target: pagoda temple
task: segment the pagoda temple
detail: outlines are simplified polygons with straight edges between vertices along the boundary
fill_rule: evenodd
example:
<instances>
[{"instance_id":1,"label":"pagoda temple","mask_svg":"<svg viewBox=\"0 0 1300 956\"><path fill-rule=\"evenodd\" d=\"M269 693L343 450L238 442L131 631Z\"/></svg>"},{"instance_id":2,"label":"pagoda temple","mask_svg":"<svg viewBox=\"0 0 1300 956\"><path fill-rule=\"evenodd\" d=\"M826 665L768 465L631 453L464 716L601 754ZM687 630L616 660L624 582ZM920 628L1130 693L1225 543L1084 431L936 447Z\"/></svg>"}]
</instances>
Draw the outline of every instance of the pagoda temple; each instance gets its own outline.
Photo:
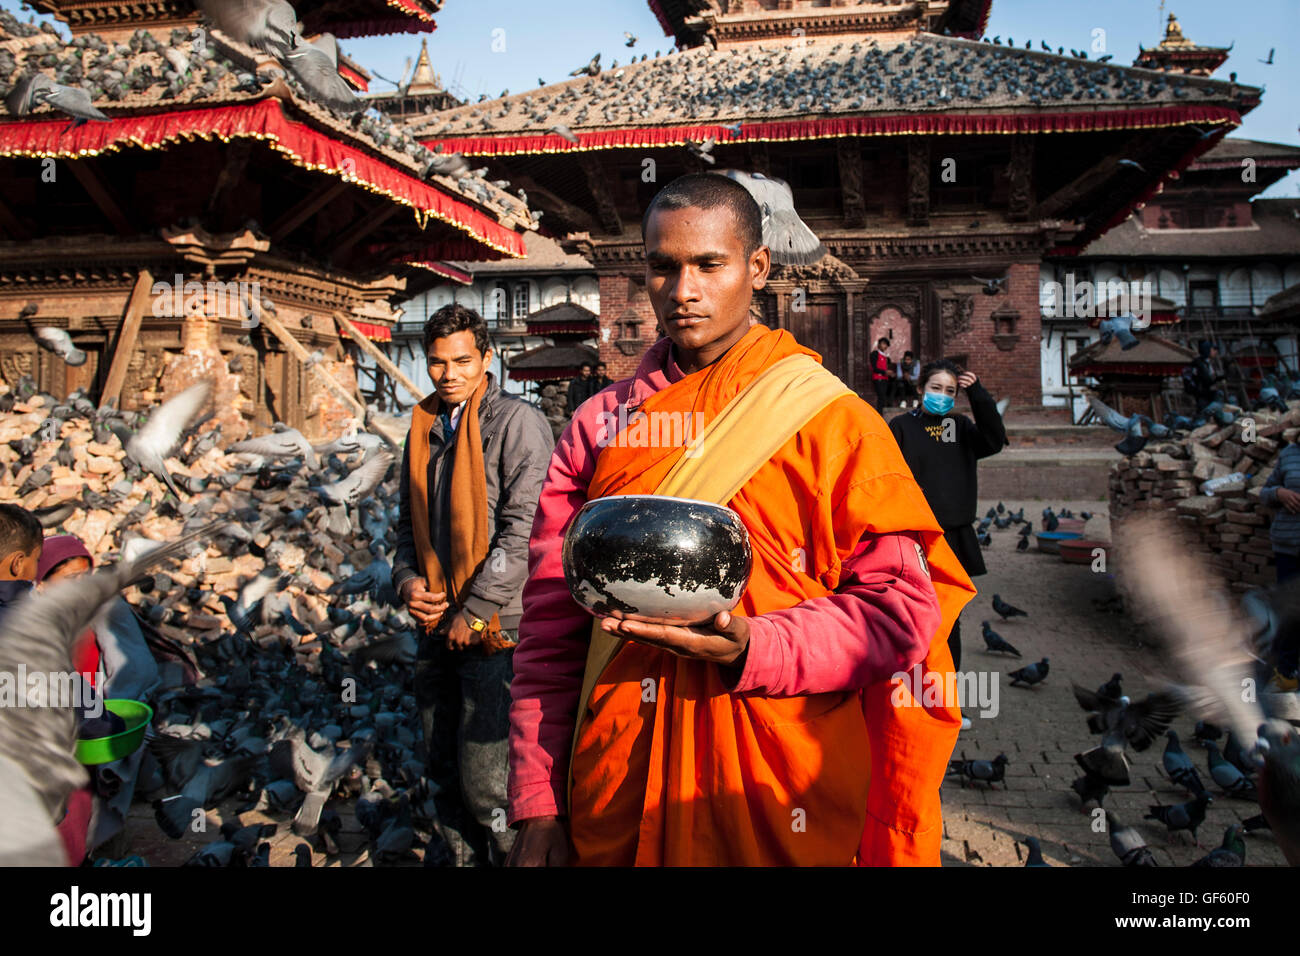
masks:
<instances>
[{"instance_id":1,"label":"pagoda temple","mask_svg":"<svg viewBox=\"0 0 1300 956\"><path fill-rule=\"evenodd\" d=\"M405 72L392 91L370 93L366 98L367 105L381 111L398 120L452 108L462 104L444 88L440 76L433 70L428 53L427 39L422 39L420 52L415 63L414 73L410 74L410 62L408 58Z\"/></svg>"},{"instance_id":2,"label":"pagoda temple","mask_svg":"<svg viewBox=\"0 0 1300 956\"><path fill-rule=\"evenodd\" d=\"M509 178L545 214L545 226L592 262L600 278L601 356L615 379L629 375L655 336L655 322L645 292L640 214L659 187L686 172L735 168L781 178L791 185L796 208L831 253L813 266L777 268L758 303L763 319L820 351L828 367L862 394L870 393L866 357L880 330L894 329L893 351L913 350L924 359L947 355L977 371L994 393L1032 406L1041 402L1039 268L1045 255L1071 256L1130 214L1233 128L1259 102L1260 90L1238 84L1045 52L1042 39L1013 46L980 40L990 14L989 0L818 2L814 0L651 0L651 8L682 51L414 120L409 127L426 145L488 164L491 178Z\"/></svg>"},{"instance_id":3,"label":"pagoda temple","mask_svg":"<svg viewBox=\"0 0 1300 956\"><path fill-rule=\"evenodd\" d=\"M116 399L127 408L149 403L206 376L215 380L217 417L231 440L280 419L312 436L334 433L343 420L365 414L357 399L356 358L389 336L409 277L445 260L468 261L525 255L522 234L531 217L520 198L478 177L429 174L430 153L382 115L340 113L318 101L273 59L211 28L199 32L200 16L186 0L134 3L41 0L38 6L69 25L73 38L0 15L0 82L8 89L36 72L85 88L108 119L76 123L47 105L0 121L0 374L11 387L25 374L56 395L84 386L96 400ZM406 0L337 3L303 0L297 10L307 29L345 35L432 29L435 4ZM32 333L43 325L64 329L89 359L77 367L38 347ZM340 74L357 87L366 77L348 77L342 58Z\"/></svg>"},{"instance_id":4,"label":"pagoda temple","mask_svg":"<svg viewBox=\"0 0 1300 956\"><path fill-rule=\"evenodd\" d=\"M1133 65L1146 68L1202 76L1209 76L1228 59L1231 48L1199 46L1185 37L1175 15L1171 12L1168 17L1165 37L1158 46L1149 50L1142 47Z\"/></svg>"}]
</instances>

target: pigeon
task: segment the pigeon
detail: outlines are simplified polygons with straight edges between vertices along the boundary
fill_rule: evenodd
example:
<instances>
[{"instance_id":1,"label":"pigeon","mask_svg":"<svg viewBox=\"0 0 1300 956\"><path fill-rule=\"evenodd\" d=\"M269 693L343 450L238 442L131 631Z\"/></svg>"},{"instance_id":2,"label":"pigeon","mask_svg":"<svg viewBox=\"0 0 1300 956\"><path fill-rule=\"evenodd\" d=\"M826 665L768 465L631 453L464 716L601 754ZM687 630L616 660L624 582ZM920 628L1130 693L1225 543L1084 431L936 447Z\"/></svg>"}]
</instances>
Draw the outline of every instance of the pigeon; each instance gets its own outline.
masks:
<instances>
[{"instance_id":1,"label":"pigeon","mask_svg":"<svg viewBox=\"0 0 1300 956\"><path fill-rule=\"evenodd\" d=\"M1140 345L1140 340L1132 333L1132 327L1136 319L1132 314L1126 314L1116 317L1110 317L1103 319L1099 322L1100 340L1103 345L1108 344L1113 337L1118 339L1122 351L1128 351Z\"/></svg>"},{"instance_id":2,"label":"pigeon","mask_svg":"<svg viewBox=\"0 0 1300 956\"><path fill-rule=\"evenodd\" d=\"M264 621L261 611L264 599L279 587L286 581L276 566L268 564L242 587L237 598L232 600L227 594L217 596L226 610L227 617L240 633L247 634Z\"/></svg>"},{"instance_id":3,"label":"pigeon","mask_svg":"<svg viewBox=\"0 0 1300 956\"><path fill-rule=\"evenodd\" d=\"M993 761L964 759L950 762L947 773L957 773L963 782L963 787L967 786L965 780L978 780L983 781L991 785L995 782L1003 782L1005 790L1007 785L1005 779L1005 769L1008 763L1008 759L1005 754L999 754Z\"/></svg>"},{"instance_id":4,"label":"pigeon","mask_svg":"<svg viewBox=\"0 0 1300 956\"><path fill-rule=\"evenodd\" d=\"M1009 280L1009 276L1004 276L996 278L985 278L972 275L972 280L982 283L983 287L981 291L986 295L993 296L999 294L999 292L1004 291Z\"/></svg>"},{"instance_id":5,"label":"pigeon","mask_svg":"<svg viewBox=\"0 0 1300 956\"><path fill-rule=\"evenodd\" d=\"M295 868L308 868L312 867L312 854L310 846L305 843L300 843L294 847L295 863Z\"/></svg>"},{"instance_id":6,"label":"pigeon","mask_svg":"<svg viewBox=\"0 0 1300 956\"><path fill-rule=\"evenodd\" d=\"M68 366L82 366L87 361L87 353L75 347L68 332L58 328L45 326L35 329L35 336L38 344L47 350L61 357Z\"/></svg>"},{"instance_id":7,"label":"pigeon","mask_svg":"<svg viewBox=\"0 0 1300 956\"><path fill-rule=\"evenodd\" d=\"M716 137L708 137L704 141L697 143L688 140L687 144L687 148L690 153L697 158L711 165L716 164L716 159L711 152L716 143Z\"/></svg>"},{"instance_id":8,"label":"pigeon","mask_svg":"<svg viewBox=\"0 0 1300 956\"><path fill-rule=\"evenodd\" d=\"M162 480L177 499L181 498L181 493L167 469L165 461L178 443L182 433L208 399L211 387L206 380L184 390L153 411L138 433L132 434L120 419L111 420L109 427L118 437L128 458L147 472Z\"/></svg>"},{"instance_id":9,"label":"pigeon","mask_svg":"<svg viewBox=\"0 0 1300 956\"><path fill-rule=\"evenodd\" d=\"M196 0L196 4L218 29L236 41L271 54L281 60L285 59L300 39L298 17L292 6L283 0Z\"/></svg>"},{"instance_id":10,"label":"pigeon","mask_svg":"<svg viewBox=\"0 0 1300 956\"><path fill-rule=\"evenodd\" d=\"M561 123L557 123L547 131L553 133L573 144L577 145L580 141L577 135L565 124Z\"/></svg>"},{"instance_id":11,"label":"pigeon","mask_svg":"<svg viewBox=\"0 0 1300 956\"><path fill-rule=\"evenodd\" d=\"M1012 617L1019 616L1028 616L1027 612L1008 604L1000 599L1000 595L994 593L992 600L992 606L994 611L1001 616L1004 621Z\"/></svg>"},{"instance_id":12,"label":"pigeon","mask_svg":"<svg viewBox=\"0 0 1300 956\"><path fill-rule=\"evenodd\" d=\"M1181 708L1179 696L1168 691L1149 694L1141 701L1132 704L1127 696L1113 699L1088 690L1077 684L1072 684L1073 693L1081 708L1090 712L1088 723L1090 733L1104 734L1117 729L1129 745L1139 751L1149 748L1156 738L1166 732L1170 724L1179 714Z\"/></svg>"},{"instance_id":13,"label":"pigeon","mask_svg":"<svg viewBox=\"0 0 1300 956\"><path fill-rule=\"evenodd\" d=\"M235 848L229 841L219 840L208 844L199 850L182 865L188 867L192 866L197 867L222 868L229 867L234 857Z\"/></svg>"},{"instance_id":14,"label":"pigeon","mask_svg":"<svg viewBox=\"0 0 1300 956\"><path fill-rule=\"evenodd\" d=\"M323 500L332 505L356 505L370 494L382 480L396 459L386 452L380 452L367 459L353 470L346 478L332 484L319 486L317 490Z\"/></svg>"},{"instance_id":15,"label":"pigeon","mask_svg":"<svg viewBox=\"0 0 1300 956\"><path fill-rule=\"evenodd\" d=\"M1257 799L1255 783L1243 774L1240 769L1224 758L1214 742L1206 743L1208 769L1212 778L1228 795L1245 799Z\"/></svg>"},{"instance_id":16,"label":"pigeon","mask_svg":"<svg viewBox=\"0 0 1300 956\"><path fill-rule=\"evenodd\" d=\"M1096 692L1099 697L1114 701L1119 701L1122 697L1122 675L1116 671L1107 682L1099 687Z\"/></svg>"},{"instance_id":17,"label":"pigeon","mask_svg":"<svg viewBox=\"0 0 1300 956\"><path fill-rule=\"evenodd\" d=\"M1026 867L1049 867L1050 865L1043 860L1041 848L1038 838L1030 836L1024 842L1029 849L1028 855L1025 864Z\"/></svg>"},{"instance_id":18,"label":"pigeon","mask_svg":"<svg viewBox=\"0 0 1300 956\"><path fill-rule=\"evenodd\" d=\"M634 47L638 40L636 36L627 31L624 30L625 46L629 48Z\"/></svg>"},{"instance_id":19,"label":"pigeon","mask_svg":"<svg viewBox=\"0 0 1300 956\"><path fill-rule=\"evenodd\" d=\"M1029 540L1027 535L1021 536L1021 537L1016 546L1016 550L1019 552L1027 551L1029 546Z\"/></svg>"},{"instance_id":20,"label":"pigeon","mask_svg":"<svg viewBox=\"0 0 1300 956\"><path fill-rule=\"evenodd\" d=\"M1207 804L1214 800L1207 792L1201 791L1189 802L1169 806L1151 805L1144 819L1154 819L1164 823L1170 833L1180 830L1187 830L1191 832L1196 846L1200 846L1196 831L1205 818Z\"/></svg>"},{"instance_id":21,"label":"pigeon","mask_svg":"<svg viewBox=\"0 0 1300 956\"><path fill-rule=\"evenodd\" d=\"M576 76L585 75L594 77L601 72L601 68L600 64L601 54L597 53L586 65L570 72L568 76Z\"/></svg>"},{"instance_id":22,"label":"pigeon","mask_svg":"<svg viewBox=\"0 0 1300 956\"><path fill-rule=\"evenodd\" d=\"M1157 864L1144 838L1136 828L1124 825L1113 813L1107 810L1105 816L1112 850L1124 867L1137 867L1156 866Z\"/></svg>"},{"instance_id":23,"label":"pigeon","mask_svg":"<svg viewBox=\"0 0 1300 956\"><path fill-rule=\"evenodd\" d=\"M1199 720L1195 726L1193 733L1193 738L1203 746L1209 741L1216 741L1223 736L1223 730L1214 724L1204 720Z\"/></svg>"},{"instance_id":24,"label":"pigeon","mask_svg":"<svg viewBox=\"0 0 1300 956\"><path fill-rule=\"evenodd\" d=\"M1033 686L1043 681L1047 675L1049 669L1048 658L1044 657L1041 661L1027 665L1015 671L1010 672L1011 686L1023 685L1028 686Z\"/></svg>"},{"instance_id":25,"label":"pigeon","mask_svg":"<svg viewBox=\"0 0 1300 956\"><path fill-rule=\"evenodd\" d=\"M1236 767L1246 776L1252 777L1258 772L1258 768L1241 745L1235 734L1229 731L1223 750L1223 758Z\"/></svg>"},{"instance_id":26,"label":"pigeon","mask_svg":"<svg viewBox=\"0 0 1300 956\"><path fill-rule=\"evenodd\" d=\"M24 116L40 105L48 105L72 117L73 122L69 128L78 126L91 120L108 121L109 117L94 107L89 90L78 86L70 86L59 84L43 73L38 73L19 81L6 98L6 105L11 115Z\"/></svg>"},{"instance_id":27,"label":"pigeon","mask_svg":"<svg viewBox=\"0 0 1300 956\"><path fill-rule=\"evenodd\" d=\"M785 181L760 174L731 169L721 173L738 182L748 190L758 204L762 214L762 242L771 249L773 263L780 265L809 265L819 261L827 254L827 249L795 211L792 189Z\"/></svg>"},{"instance_id":28,"label":"pigeon","mask_svg":"<svg viewBox=\"0 0 1300 956\"><path fill-rule=\"evenodd\" d=\"M365 108L338 70L338 51L336 38L331 33L324 33L309 42L299 37L283 61L286 68L302 85L313 100L342 113L351 114Z\"/></svg>"},{"instance_id":29,"label":"pigeon","mask_svg":"<svg viewBox=\"0 0 1300 956\"><path fill-rule=\"evenodd\" d=\"M53 477L53 468L48 464L31 472L23 483L18 489L18 497L24 497L31 492L45 486L51 482Z\"/></svg>"},{"instance_id":30,"label":"pigeon","mask_svg":"<svg viewBox=\"0 0 1300 956\"><path fill-rule=\"evenodd\" d=\"M404 792L398 797L396 814L374 841L374 851L378 862L389 862L406 856L415 842L415 834L412 824L410 803L408 798Z\"/></svg>"},{"instance_id":31,"label":"pigeon","mask_svg":"<svg viewBox=\"0 0 1300 956\"><path fill-rule=\"evenodd\" d=\"M326 756L316 752L307 744L303 728L295 728L290 735L274 744L268 758L270 768L273 774L282 778L292 778L296 786L307 795L294 821L294 831L300 835L309 836L316 832L325 803L335 786L358 760L364 761L365 755L364 748L347 748L331 756Z\"/></svg>"},{"instance_id":32,"label":"pigeon","mask_svg":"<svg viewBox=\"0 0 1300 956\"><path fill-rule=\"evenodd\" d=\"M364 452L368 453L380 449L384 443L382 438L369 432L355 432L351 434L345 434L327 443L312 446L314 450L319 457L323 459L332 454L349 454L359 452Z\"/></svg>"},{"instance_id":33,"label":"pigeon","mask_svg":"<svg viewBox=\"0 0 1300 956\"><path fill-rule=\"evenodd\" d=\"M1246 851L1245 841L1241 838L1246 829L1240 824L1233 824L1225 829L1223 840L1220 846L1201 859L1190 865L1194 867L1239 867L1244 866Z\"/></svg>"},{"instance_id":34,"label":"pigeon","mask_svg":"<svg viewBox=\"0 0 1300 956\"><path fill-rule=\"evenodd\" d=\"M989 652L1004 652L1021 658L1021 653L998 634L991 629L988 620L981 623L982 634Z\"/></svg>"},{"instance_id":35,"label":"pigeon","mask_svg":"<svg viewBox=\"0 0 1300 956\"><path fill-rule=\"evenodd\" d=\"M298 430L278 422L273 427L273 432L235 443L228 447L227 452L257 455L273 459L296 457L301 457L312 471L320 471L320 463L312 446Z\"/></svg>"},{"instance_id":36,"label":"pigeon","mask_svg":"<svg viewBox=\"0 0 1300 956\"><path fill-rule=\"evenodd\" d=\"M423 178L427 179L433 175L441 175L459 179L470 171L470 165L463 155L457 152L448 155L434 154L423 171Z\"/></svg>"},{"instance_id":37,"label":"pigeon","mask_svg":"<svg viewBox=\"0 0 1300 956\"><path fill-rule=\"evenodd\" d=\"M1070 786L1080 798L1082 809L1087 810L1090 803L1095 803L1098 808L1109 791L1109 785L1104 779L1092 772L1085 770L1085 775L1075 779Z\"/></svg>"}]
</instances>

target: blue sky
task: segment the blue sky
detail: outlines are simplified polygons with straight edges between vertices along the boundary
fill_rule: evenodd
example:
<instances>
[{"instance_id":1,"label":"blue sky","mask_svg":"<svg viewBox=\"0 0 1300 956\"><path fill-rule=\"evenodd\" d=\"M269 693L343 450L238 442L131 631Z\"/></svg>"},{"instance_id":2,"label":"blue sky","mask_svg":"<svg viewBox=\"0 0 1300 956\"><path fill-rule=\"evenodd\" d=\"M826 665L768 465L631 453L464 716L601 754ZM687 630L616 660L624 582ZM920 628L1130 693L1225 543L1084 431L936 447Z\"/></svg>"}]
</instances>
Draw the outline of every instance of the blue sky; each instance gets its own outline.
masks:
<instances>
[{"instance_id":1,"label":"blue sky","mask_svg":"<svg viewBox=\"0 0 1300 956\"><path fill-rule=\"evenodd\" d=\"M1018 42L1044 40L1053 47L1093 49L1095 30L1103 30L1106 49L1118 63L1131 63L1140 45L1155 46L1163 36L1165 13L1175 12L1188 38L1202 45L1235 45L1229 59L1215 76L1224 79L1234 70L1242 83L1267 87L1262 104L1249 114L1233 136L1300 145L1300 103L1295 92L1300 86L1300 0L1165 0L1021 0L994 0L988 32ZM563 0L547 3L530 0L445 0L436 31L427 35L434 68L452 92L469 99L535 88L539 79L557 82L599 50L604 65L672 47L644 0ZM346 40L343 50L366 67L399 80L406 59L418 55L420 35ZM1300 174L1293 174L1267 191L1266 196L1300 196ZM633 50L624 47L624 30L639 38ZM18 0L0 0L0 6L17 12ZM1273 66L1263 65L1270 48L1276 48ZM371 86L376 92L390 87L378 79Z\"/></svg>"}]
</instances>

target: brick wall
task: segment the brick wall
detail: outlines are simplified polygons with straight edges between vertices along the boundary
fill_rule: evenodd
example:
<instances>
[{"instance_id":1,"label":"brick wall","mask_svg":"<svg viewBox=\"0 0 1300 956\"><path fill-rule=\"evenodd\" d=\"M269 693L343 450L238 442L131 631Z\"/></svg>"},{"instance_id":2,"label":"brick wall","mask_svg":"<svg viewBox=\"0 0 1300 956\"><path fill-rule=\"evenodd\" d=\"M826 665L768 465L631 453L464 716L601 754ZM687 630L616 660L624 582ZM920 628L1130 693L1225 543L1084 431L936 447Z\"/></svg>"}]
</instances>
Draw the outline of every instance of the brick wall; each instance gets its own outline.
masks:
<instances>
[{"instance_id":1,"label":"brick wall","mask_svg":"<svg viewBox=\"0 0 1300 956\"><path fill-rule=\"evenodd\" d=\"M635 373L644 352L658 339L655 316L647 296L633 294L638 287L632 283L627 275L601 275L599 279L600 291L600 333L598 345L600 360L607 364L607 373L614 382L630 377ZM632 296L634 312L641 320L640 332L642 345L631 355L627 355L615 344L622 330L620 324L628 307L630 293Z\"/></svg>"},{"instance_id":2,"label":"brick wall","mask_svg":"<svg viewBox=\"0 0 1300 956\"><path fill-rule=\"evenodd\" d=\"M978 375L987 389L997 398L1010 397L1016 404L1037 406L1041 404L1040 344L1042 328L1039 300L1039 263L1035 262L1012 265L1007 272L1009 278L1004 291L996 295L976 294L970 328L945 342L945 355L965 355L967 367ZM1019 313L1015 323L1016 340L1002 339L1001 344L993 337L1001 330L995 327L993 313L1009 308Z\"/></svg>"}]
</instances>

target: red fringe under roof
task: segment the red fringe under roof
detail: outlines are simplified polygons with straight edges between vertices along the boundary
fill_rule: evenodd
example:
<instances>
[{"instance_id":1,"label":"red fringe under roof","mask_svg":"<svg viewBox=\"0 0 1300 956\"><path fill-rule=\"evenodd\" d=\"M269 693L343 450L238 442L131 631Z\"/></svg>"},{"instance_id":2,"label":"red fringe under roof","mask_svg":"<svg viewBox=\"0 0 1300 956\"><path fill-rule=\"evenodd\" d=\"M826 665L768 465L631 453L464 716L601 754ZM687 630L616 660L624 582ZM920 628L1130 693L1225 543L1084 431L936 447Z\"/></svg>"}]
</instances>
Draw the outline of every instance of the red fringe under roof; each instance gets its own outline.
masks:
<instances>
[{"instance_id":1,"label":"red fringe under roof","mask_svg":"<svg viewBox=\"0 0 1300 956\"><path fill-rule=\"evenodd\" d=\"M411 208L422 230L434 218L472 236L476 243L442 243L436 258L470 259L499 258L501 253L520 258L527 256L522 236L474 208L355 147L342 142L303 123L288 120L278 99L270 97L252 103L121 117L104 122L92 121L69 131L66 117L0 123L0 156L77 158L134 147L150 149L193 138L223 140L244 137L261 140L299 166L335 175ZM456 256L441 250L452 247Z\"/></svg>"},{"instance_id":2,"label":"red fringe under roof","mask_svg":"<svg viewBox=\"0 0 1300 956\"><path fill-rule=\"evenodd\" d=\"M937 114L913 113L750 123L743 124L740 136L733 136L723 125L618 128L574 133L580 142L573 144L556 134L541 134L432 138L421 141L429 148L439 143L447 153L460 152L467 156L499 156L684 145L689 141L700 142L711 136L722 146L749 141L795 141L828 138L926 134L968 134L1057 133L1169 127L1191 124L1223 124L1226 130L1240 125L1241 119L1237 111L1221 106L1175 106L1103 111L969 114Z\"/></svg>"},{"instance_id":3,"label":"red fringe under roof","mask_svg":"<svg viewBox=\"0 0 1300 956\"><path fill-rule=\"evenodd\" d=\"M353 319L353 325L364 335L371 340L384 341L391 341L392 337L391 330L388 326L360 321Z\"/></svg>"}]
</instances>

